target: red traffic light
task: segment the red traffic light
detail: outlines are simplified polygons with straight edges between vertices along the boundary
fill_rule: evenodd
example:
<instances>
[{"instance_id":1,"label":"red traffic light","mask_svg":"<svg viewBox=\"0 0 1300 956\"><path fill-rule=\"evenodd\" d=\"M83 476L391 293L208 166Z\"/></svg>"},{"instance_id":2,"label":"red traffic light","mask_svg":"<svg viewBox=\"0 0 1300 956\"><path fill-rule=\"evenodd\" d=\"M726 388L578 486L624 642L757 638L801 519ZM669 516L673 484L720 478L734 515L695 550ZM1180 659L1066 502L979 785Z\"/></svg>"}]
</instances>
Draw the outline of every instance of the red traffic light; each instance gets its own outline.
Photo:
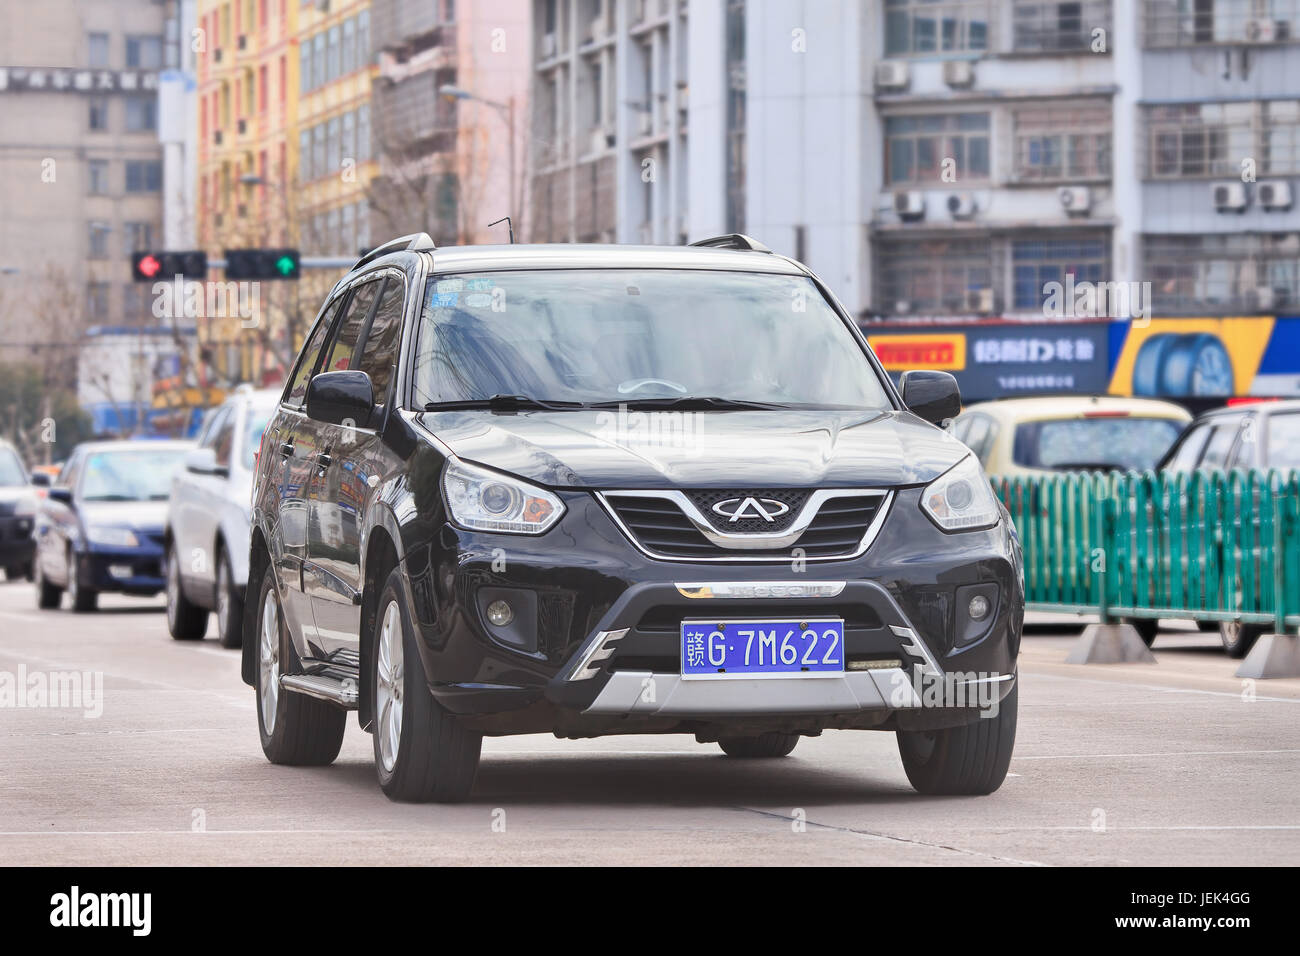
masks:
<instances>
[{"instance_id":1,"label":"red traffic light","mask_svg":"<svg viewBox=\"0 0 1300 956\"><path fill-rule=\"evenodd\" d=\"M147 278L154 278L161 270L161 263L157 257L147 254L140 258L136 265L137 271Z\"/></svg>"}]
</instances>

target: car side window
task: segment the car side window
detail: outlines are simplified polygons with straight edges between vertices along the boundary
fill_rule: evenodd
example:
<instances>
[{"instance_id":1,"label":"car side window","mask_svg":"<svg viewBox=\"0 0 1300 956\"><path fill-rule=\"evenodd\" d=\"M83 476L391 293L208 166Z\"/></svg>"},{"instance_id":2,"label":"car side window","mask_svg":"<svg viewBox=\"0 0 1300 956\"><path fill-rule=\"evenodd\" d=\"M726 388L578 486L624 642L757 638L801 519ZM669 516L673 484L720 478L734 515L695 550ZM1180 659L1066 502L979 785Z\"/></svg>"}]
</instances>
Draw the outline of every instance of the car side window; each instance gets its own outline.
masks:
<instances>
[{"instance_id":1,"label":"car side window","mask_svg":"<svg viewBox=\"0 0 1300 956\"><path fill-rule=\"evenodd\" d=\"M391 277L387 280L369 328L366 333L359 368L370 377L376 402L385 403L396 362L402 324L404 297L404 283L399 279Z\"/></svg>"},{"instance_id":2,"label":"car side window","mask_svg":"<svg viewBox=\"0 0 1300 956\"><path fill-rule=\"evenodd\" d=\"M1216 425L1206 445L1204 453L1198 467L1207 468L1225 468L1238 430L1238 420L1234 419Z\"/></svg>"},{"instance_id":3,"label":"car side window","mask_svg":"<svg viewBox=\"0 0 1300 956\"><path fill-rule=\"evenodd\" d=\"M231 463L231 454L233 442L235 419L234 408L227 408L227 413L215 430L213 438L213 447L217 465L228 468Z\"/></svg>"},{"instance_id":4,"label":"car side window","mask_svg":"<svg viewBox=\"0 0 1300 956\"><path fill-rule=\"evenodd\" d=\"M198 445L202 448L215 448L217 437L224 423L231 417L231 406L223 405L214 410L209 418L199 439Z\"/></svg>"},{"instance_id":5,"label":"car side window","mask_svg":"<svg viewBox=\"0 0 1300 956\"><path fill-rule=\"evenodd\" d=\"M1180 443L1166 466L1168 470L1179 472L1190 472L1196 468L1202 453L1210 436L1212 429L1210 425L1200 425L1194 427Z\"/></svg>"},{"instance_id":6,"label":"car side window","mask_svg":"<svg viewBox=\"0 0 1300 956\"><path fill-rule=\"evenodd\" d=\"M315 370L325 339L329 332L339 308L345 297L341 295L329 307L313 331L299 356L299 362L282 402L294 408L304 407L308 382Z\"/></svg>"},{"instance_id":7,"label":"car side window","mask_svg":"<svg viewBox=\"0 0 1300 956\"><path fill-rule=\"evenodd\" d=\"M328 358L321 368L322 372L346 370L354 367L354 353L366 321L383 280L378 279L358 285L354 290L345 314L338 324L337 331L328 345Z\"/></svg>"},{"instance_id":8,"label":"car side window","mask_svg":"<svg viewBox=\"0 0 1300 956\"><path fill-rule=\"evenodd\" d=\"M1233 468L1251 468L1256 464L1259 441L1259 422L1257 414L1251 413L1240 418L1237 430L1240 435L1240 439L1237 443L1231 464Z\"/></svg>"},{"instance_id":9,"label":"car side window","mask_svg":"<svg viewBox=\"0 0 1300 956\"><path fill-rule=\"evenodd\" d=\"M74 489L80 473L81 467L82 456L78 455L73 455L61 470L56 482L57 486Z\"/></svg>"}]
</instances>

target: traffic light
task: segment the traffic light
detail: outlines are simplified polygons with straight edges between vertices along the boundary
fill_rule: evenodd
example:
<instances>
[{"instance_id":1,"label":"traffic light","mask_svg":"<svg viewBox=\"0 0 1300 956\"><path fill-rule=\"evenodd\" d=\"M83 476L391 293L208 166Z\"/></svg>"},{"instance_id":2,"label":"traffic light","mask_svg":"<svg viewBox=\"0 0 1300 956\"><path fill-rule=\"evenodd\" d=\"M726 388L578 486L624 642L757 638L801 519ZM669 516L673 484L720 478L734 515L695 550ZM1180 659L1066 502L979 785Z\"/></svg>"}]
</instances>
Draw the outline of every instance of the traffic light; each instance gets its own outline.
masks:
<instances>
[{"instance_id":1,"label":"traffic light","mask_svg":"<svg viewBox=\"0 0 1300 956\"><path fill-rule=\"evenodd\" d=\"M225 249L225 277L229 280L295 280L300 278L300 259L298 250L290 248L266 248L262 249Z\"/></svg>"},{"instance_id":2,"label":"traffic light","mask_svg":"<svg viewBox=\"0 0 1300 956\"><path fill-rule=\"evenodd\" d=\"M204 251L184 251L160 252L154 251L133 253L131 259L133 280L139 282L171 281L178 274L189 280L201 280L207 277L207 256Z\"/></svg>"}]
</instances>

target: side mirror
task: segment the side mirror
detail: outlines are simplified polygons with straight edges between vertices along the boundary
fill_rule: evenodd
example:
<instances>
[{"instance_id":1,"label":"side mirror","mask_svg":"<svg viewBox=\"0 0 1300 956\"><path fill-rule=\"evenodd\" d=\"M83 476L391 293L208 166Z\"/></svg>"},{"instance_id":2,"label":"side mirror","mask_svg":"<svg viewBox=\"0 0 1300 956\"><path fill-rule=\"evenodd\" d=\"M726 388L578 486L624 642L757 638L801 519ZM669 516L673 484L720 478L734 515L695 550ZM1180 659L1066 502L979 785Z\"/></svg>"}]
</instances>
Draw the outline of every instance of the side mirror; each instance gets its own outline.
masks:
<instances>
[{"instance_id":1,"label":"side mirror","mask_svg":"<svg viewBox=\"0 0 1300 956\"><path fill-rule=\"evenodd\" d=\"M51 484L50 474L42 472L36 472L31 475L31 485L35 487L49 488Z\"/></svg>"},{"instance_id":2,"label":"side mirror","mask_svg":"<svg viewBox=\"0 0 1300 956\"><path fill-rule=\"evenodd\" d=\"M229 474L229 469L217 462L215 450L211 448L196 448L189 452L184 459L184 466L187 471L196 474L224 477Z\"/></svg>"},{"instance_id":3,"label":"side mirror","mask_svg":"<svg viewBox=\"0 0 1300 956\"><path fill-rule=\"evenodd\" d=\"M72 489L65 486L51 486L47 496L49 500L57 501L70 506L72 505L73 501Z\"/></svg>"},{"instance_id":4,"label":"side mirror","mask_svg":"<svg viewBox=\"0 0 1300 956\"><path fill-rule=\"evenodd\" d=\"M318 373L309 381L306 397L306 411L309 418L317 421L354 427L369 427L374 411L373 387L368 374L354 369Z\"/></svg>"},{"instance_id":5,"label":"side mirror","mask_svg":"<svg viewBox=\"0 0 1300 956\"><path fill-rule=\"evenodd\" d=\"M960 390L955 378L947 372L928 370L911 370L903 373L899 384L904 403L910 411L927 421L937 425L958 415L961 409Z\"/></svg>"}]
</instances>

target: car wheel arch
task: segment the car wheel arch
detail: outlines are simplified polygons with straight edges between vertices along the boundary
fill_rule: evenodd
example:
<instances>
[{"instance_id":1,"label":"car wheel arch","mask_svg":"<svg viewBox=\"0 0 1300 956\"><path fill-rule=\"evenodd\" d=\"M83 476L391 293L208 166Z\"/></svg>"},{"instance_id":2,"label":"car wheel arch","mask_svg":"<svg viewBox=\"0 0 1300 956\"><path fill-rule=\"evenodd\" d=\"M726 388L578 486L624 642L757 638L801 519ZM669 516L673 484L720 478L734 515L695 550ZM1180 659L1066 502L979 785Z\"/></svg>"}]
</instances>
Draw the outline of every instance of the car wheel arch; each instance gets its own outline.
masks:
<instances>
[{"instance_id":1,"label":"car wheel arch","mask_svg":"<svg viewBox=\"0 0 1300 956\"><path fill-rule=\"evenodd\" d=\"M269 549L261 529L255 522L250 533L249 580L261 582L267 566L271 564ZM241 659L241 679L250 686L256 686L257 673L256 640L244 640L242 644ZM260 610L257 600L245 601L243 620L243 634L248 635L256 626L256 619Z\"/></svg>"},{"instance_id":2,"label":"car wheel arch","mask_svg":"<svg viewBox=\"0 0 1300 956\"><path fill-rule=\"evenodd\" d=\"M359 619L359 674L358 723L364 729L369 730L373 720L373 693L365 676L369 674L370 657L373 652L373 632L380 594L391 572L401 562L398 547L389 531L381 524L371 528L363 558L362 573L362 598Z\"/></svg>"}]
</instances>

